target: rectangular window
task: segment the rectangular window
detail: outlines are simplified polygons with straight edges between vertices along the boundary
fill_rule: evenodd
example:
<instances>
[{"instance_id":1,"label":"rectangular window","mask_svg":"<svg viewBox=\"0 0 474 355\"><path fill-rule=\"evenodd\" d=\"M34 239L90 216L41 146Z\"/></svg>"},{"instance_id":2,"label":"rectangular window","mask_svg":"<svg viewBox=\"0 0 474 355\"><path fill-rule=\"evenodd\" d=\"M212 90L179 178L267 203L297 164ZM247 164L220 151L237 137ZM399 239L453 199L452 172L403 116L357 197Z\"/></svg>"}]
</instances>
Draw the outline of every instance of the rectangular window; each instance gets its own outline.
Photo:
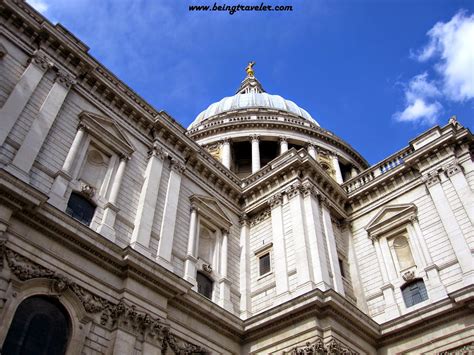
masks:
<instances>
[{"instance_id":1,"label":"rectangular window","mask_svg":"<svg viewBox=\"0 0 474 355\"><path fill-rule=\"evenodd\" d=\"M340 258L338 258L339 265L342 278L343 277L345 277L345 273L344 264L343 260Z\"/></svg>"},{"instance_id":2,"label":"rectangular window","mask_svg":"<svg viewBox=\"0 0 474 355\"><path fill-rule=\"evenodd\" d=\"M271 268L270 263L270 253L267 253L259 257L259 275L261 276L266 274L270 272Z\"/></svg>"}]
</instances>

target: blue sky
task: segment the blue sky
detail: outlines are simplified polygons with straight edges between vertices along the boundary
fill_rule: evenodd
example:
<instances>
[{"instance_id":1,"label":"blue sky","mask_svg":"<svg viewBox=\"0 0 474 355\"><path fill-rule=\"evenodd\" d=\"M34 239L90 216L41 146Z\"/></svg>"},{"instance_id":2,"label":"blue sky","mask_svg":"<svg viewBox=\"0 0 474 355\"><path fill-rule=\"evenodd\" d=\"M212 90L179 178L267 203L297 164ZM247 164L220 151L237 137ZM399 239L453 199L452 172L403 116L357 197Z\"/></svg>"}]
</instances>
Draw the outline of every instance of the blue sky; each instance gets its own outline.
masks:
<instances>
[{"instance_id":1,"label":"blue sky","mask_svg":"<svg viewBox=\"0 0 474 355\"><path fill-rule=\"evenodd\" d=\"M411 139L435 124L444 125L454 113L460 122L472 130L474 121L474 0L264 0L267 5L293 5L293 12L242 12L231 15L224 12L189 12L189 4L213 5L216 0L102 0L29 0L32 5L54 23L60 22L90 47L90 53L157 109L164 109L185 127L210 104L234 93L245 76L244 69L249 60L256 61L255 73L267 92L280 95L295 102L310 113L323 127L332 131L352 145L372 164L406 146ZM217 4L260 4L261 0L221 0Z\"/></svg>"}]
</instances>

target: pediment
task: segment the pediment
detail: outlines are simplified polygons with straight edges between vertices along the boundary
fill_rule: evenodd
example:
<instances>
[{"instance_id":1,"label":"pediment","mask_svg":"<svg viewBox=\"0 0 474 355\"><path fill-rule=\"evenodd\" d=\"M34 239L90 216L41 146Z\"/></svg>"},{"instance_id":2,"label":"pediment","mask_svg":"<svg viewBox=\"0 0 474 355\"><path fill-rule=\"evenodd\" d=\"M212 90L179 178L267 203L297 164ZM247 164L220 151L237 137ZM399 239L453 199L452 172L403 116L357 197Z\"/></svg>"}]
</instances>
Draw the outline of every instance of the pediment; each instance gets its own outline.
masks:
<instances>
[{"instance_id":1,"label":"pediment","mask_svg":"<svg viewBox=\"0 0 474 355\"><path fill-rule=\"evenodd\" d=\"M123 130L115 120L89 112L82 112L79 116L81 125L83 125L88 132L90 134L99 140L110 148L118 153L129 157L135 150L132 144Z\"/></svg>"},{"instance_id":2,"label":"pediment","mask_svg":"<svg viewBox=\"0 0 474 355\"><path fill-rule=\"evenodd\" d=\"M372 219L365 228L371 238L376 238L382 234L387 233L405 223L408 223L412 217L416 216L417 210L416 206L413 204L397 204L383 207Z\"/></svg>"},{"instance_id":3,"label":"pediment","mask_svg":"<svg viewBox=\"0 0 474 355\"><path fill-rule=\"evenodd\" d=\"M220 205L217 200L211 197L199 195L193 195L190 199L192 204L193 204L198 208L199 214L210 220L212 222L218 227L228 230L232 224L231 220L229 218Z\"/></svg>"}]
</instances>

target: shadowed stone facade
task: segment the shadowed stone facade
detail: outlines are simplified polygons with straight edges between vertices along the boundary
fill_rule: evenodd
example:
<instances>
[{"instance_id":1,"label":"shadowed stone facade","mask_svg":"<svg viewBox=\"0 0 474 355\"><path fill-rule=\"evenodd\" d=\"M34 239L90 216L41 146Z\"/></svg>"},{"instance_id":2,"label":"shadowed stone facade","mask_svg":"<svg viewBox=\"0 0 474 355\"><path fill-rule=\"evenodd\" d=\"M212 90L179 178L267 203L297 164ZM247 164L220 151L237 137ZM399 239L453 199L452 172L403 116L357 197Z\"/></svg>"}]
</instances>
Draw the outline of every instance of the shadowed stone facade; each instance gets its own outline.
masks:
<instances>
[{"instance_id":1,"label":"shadowed stone facade","mask_svg":"<svg viewBox=\"0 0 474 355\"><path fill-rule=\"evenodd\" d=\"M278 95L267 94L251 69L234 95L211 105L186 130L165 112L154 109L87 53L89 48L61 25L53 25L23 1L5 0L0 5L0 344L5 352L35 346L52 350L51 343L27 333L39 325L54 338L56 317L67 319L66 354L452 354L474 352L474 261L474 192L473 135L453 117L446 125L431 128L373 167L351 146L316 122L308 112ZM38 304L38 313L24 314L23 310Z\"/></svg>"}]
</instances>

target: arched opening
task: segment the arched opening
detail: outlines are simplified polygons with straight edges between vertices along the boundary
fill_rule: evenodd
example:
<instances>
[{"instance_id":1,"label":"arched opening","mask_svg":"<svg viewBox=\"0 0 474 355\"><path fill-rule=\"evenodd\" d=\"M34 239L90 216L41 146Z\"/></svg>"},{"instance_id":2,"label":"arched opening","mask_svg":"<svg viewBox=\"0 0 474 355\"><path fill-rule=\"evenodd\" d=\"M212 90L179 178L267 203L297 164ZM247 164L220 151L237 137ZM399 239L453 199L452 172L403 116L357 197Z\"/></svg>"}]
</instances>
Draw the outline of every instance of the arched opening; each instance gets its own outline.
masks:
<instances>
[{"instance_id":1,"label":"arched opening","mask_svg":"<svg viewBox=\"0 0 474 355\"><path fill-rule=\"evenodd\" d=\"M67 206L66 213L75 219L87 225L90 225L95 211L96 206L89 199L82 195L76 192L72 192L69 200Z\"/></svg>"},{"instance_id":2,"label":"arched opening","mask_svg":"<svg viewBox=\"0 0 474 355\"><path fill-rule=\"evenodd\" d=\"M60 355L65 354L71 331L71 322L68 314L64 307L55 298L39 296L33 296L25 300L18 306L1 351L2 354L17 355L29 354L46 355Z\"/></svg>"}]
</instances>

